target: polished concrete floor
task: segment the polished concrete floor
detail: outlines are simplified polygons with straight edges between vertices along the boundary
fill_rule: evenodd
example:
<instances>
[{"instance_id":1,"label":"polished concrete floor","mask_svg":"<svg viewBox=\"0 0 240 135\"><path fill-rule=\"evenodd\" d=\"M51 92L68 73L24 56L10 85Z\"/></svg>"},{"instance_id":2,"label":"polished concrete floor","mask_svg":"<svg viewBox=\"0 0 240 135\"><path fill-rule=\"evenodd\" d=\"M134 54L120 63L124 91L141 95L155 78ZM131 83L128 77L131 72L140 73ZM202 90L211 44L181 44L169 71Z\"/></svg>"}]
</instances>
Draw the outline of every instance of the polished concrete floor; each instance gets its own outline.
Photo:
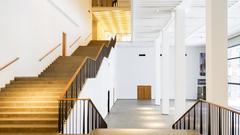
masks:
<instances>
[{"instance_id":1,"label":"polished concrete floor","mask_svg":"<svg viewBox=\"0 0 240 135\"><path fill-rule=\"evenodd\" d=\"M153 129L158 129L162 128L167 129L165 128L170 129L174 121L175 115L174 117L175 112L174 107L173 109L174 103L174 101L170 101L170 114L168 115L162 115L161 112L161 106L159 106L155 105L153 99L152 101L148 101L128 100L118 100L115 104L111 110L110 114L106 117L106 120L109 128L132 128ZM186 101L186 108L188 108L193 105L196 101Z\"/></svg>"}]
</instances>

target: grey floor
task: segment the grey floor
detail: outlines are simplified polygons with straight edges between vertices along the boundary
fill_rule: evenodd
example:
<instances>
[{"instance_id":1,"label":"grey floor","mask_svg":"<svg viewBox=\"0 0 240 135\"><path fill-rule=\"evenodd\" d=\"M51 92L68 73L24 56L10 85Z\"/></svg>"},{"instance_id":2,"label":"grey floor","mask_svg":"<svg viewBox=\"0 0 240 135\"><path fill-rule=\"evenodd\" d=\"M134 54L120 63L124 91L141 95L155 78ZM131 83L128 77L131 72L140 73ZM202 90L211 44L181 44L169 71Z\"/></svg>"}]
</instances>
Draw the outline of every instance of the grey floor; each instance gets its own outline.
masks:
<instances>
[{"instance_id":1,"label":"grey floor","mask_svg":"<svg viewBox=\"0 0 240 135\"><path fill-rule=\"evenodd\" d=\"M111 110L110 114L106 117L106 119L109 128L137 128L152 129L167 128L171 128L171 126L174 122L174 117L175 111L173 107L174 105L174 101L170 101L170 114L168 115L162 115L161 112L161 108L160 106L154 105L154 101L148 101L128 100L117 100L117 101ZM196 101L187 101L186 107L188 108L193 105Z\"/></svg>"}]
</instances>

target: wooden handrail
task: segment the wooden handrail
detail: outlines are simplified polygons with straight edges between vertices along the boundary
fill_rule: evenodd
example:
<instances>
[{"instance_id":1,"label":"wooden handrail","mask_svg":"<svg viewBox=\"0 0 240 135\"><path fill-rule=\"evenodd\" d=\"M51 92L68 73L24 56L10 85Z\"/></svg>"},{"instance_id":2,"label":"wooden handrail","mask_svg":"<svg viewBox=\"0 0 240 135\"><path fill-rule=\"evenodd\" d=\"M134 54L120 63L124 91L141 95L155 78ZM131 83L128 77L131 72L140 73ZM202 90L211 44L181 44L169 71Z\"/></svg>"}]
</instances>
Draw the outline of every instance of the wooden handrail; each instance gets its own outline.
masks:
<instances>
[{"instance_id":1,"label":"wooden handrail","mask_svg":"<svg viewBox=\"0 0 240 135\"><path fill-rule=\"evenodd\" d=\"M99 49L97 56L95 58L85 57L84 61L83 61L76 71L71 78L64 89L61 96L60 95L60 100L63 99L64 99L64 97L68 89L71 87L72 83L75 79L81 70L81 69L84 65L88 58L89 58L96 61L101 52L105 45L102 45L101 49Z\"/></svg>"},{"instance_id":2,"label":"wooden handrail","mask_svg":"<svg viewBox=\"0 0 240 135\"><path fill-rule=\"evenodd\" d=\"M100 114L100 112L99 112L94 104L90 98L64 98L59 101L73 101L86 100L90 102L96 110L98 114L99 113ZM100 115L100 116L101 116L102 115ZM103 118L102 117L102 119L103 119Z\"/></svg>"},{"instance_id":3,"label":"wooden handrail","mask_svg":"<svg viewBox=\"0 0 240 135\"><path fill-rule=\"evenodd\" d=\"M18 57L16 58L5 65L0 68L0 71L4 70L6 68L17 61L17 60L21 59Z\"/></svg>"},{"instance_id":4,"label":"wooden handrail","mask_svg":"<svg viewBox=\"0 0 240 135\"><path fill-rule=\"evenodd\" d=\"M92 34L91 32L84 40L85 41L89 40L88 39Z\"/></svg>"},{"instance_id":5,"label":"wooden handrail","mask_svg":"<svg viewBox=\"0 0 240 135\"><path fill-rule=\"evenodd\" d=\"M203 100L199 100L199 101L213 105L213 106L221 108L235 113L239 115L240 115L240 112L237 111L231 108L222 106L220 105L216 105L218 104L213 103Z\"/></svg>"},{"instance_id":6,"label":"wooden handrail","mask_svg":"<svg viewBox=\"0 0 240 135\"><path fill-rule=\"evenodd\" d=\"M80 39L81 39L81 35L79 36L78 37L69 47L70 48L72 48L76 42Z\"/></svg>"},{"instance_id":7,"label":"wooden handrail","mask_svg":"<svg viewBox=\"0 0 240 135\"><path fill-rule=\"evenodd\" d=\"M59 44L52 49L39 59L39 63L40 62L44 59L50 54L54 51L63 44L60 44L62 43Z\"/></svg>"},{"instance_id":8,"label":"wooden handrail","mask_svg":"<svg viewBox=\"0 0 240 135\"><path fill-rule=\"evenodd\" d=\"M92 100L89 98L64 98L60 100L63 101L69 101L82 100Z\"/></svg>"},{"instance_id":9,"label":"wooden handrail","mask_svg":"<svg viewBox=\"0 0 240 135\"><path fill-rule=\"evenodd\" d=\"M193 104L191 108L190 108L178 119L176 121L174 124L175 124L180 120L189 112L200 102L202 101L200 100L198 100L194 105Z\"/></svg>"},{"instance_id":10,"label":"wooden handrail","mask_svg":"<svg viewBox=\"0 0 240 135\"><path fill-rule=\"evenodd\" d=\"M188 114L197 104L201 102L213 105L213 106L224 109L226 110L237 114L240 115L240 112L237 111L232 109L233 108L226 107L219 105L218 105L214 103L213 103L203 100L199 99L201 100L199 100L193 105L191 105L193 106L189 109L177 120L176 121L174 124L175 124L179 121L184 117L187 115L185 114Z\"/></svg>"},{"instance_id":11,"label":"wooden handrail","mask_svg":"<svg viewBox=\"0 0 240 135\"><path fill-rule=\"evenodd\" d=\"M66 51L67 47L66 49L67 43L67 36L65 32L63 32L62 35L62 56L66 56Z\"/></svg>"}]
</instances>

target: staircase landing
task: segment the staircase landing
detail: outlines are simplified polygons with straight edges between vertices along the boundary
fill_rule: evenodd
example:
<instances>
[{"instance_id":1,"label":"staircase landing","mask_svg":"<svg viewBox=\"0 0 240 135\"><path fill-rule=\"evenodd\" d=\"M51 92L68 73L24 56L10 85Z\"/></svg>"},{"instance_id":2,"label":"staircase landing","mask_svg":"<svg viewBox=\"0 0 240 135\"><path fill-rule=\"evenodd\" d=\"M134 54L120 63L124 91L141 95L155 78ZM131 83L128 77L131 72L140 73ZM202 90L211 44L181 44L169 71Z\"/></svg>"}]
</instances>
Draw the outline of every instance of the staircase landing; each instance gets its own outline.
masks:
<instances>
[{"instance_id":1,"label":"staircase landing","mask_svg":"<svg viewBox=\"0 0 240 135\"><path fill-rule=\"evenodd\" d=\"M199 134L195 131L179 130L163 129L157 130L159 129L96 129L98 130L94 130L90 135L201 135Z\"/></svg>"},{"instance_id":2,"label":"staircase landing","mask_svg":"<svg viewBox=\"0 0 240 135\"><path fill-rule=\"evenodd\" d=\"M162 129L97 129L95 130L89 134L89 135L201 135L194 131L180 130ZM60 134L54 133L18 133L4 133L4 135L59 135ZM3 134L0 133L0 135L3 135ZM78 135L81 135L82 134L78 134ZM70 134L69 134L67 135L72 135ZM88 135L88 134L86 134L84 135ZM73 134L76 135L77 135L77 134Z\"/></svg>"}]
</instances>

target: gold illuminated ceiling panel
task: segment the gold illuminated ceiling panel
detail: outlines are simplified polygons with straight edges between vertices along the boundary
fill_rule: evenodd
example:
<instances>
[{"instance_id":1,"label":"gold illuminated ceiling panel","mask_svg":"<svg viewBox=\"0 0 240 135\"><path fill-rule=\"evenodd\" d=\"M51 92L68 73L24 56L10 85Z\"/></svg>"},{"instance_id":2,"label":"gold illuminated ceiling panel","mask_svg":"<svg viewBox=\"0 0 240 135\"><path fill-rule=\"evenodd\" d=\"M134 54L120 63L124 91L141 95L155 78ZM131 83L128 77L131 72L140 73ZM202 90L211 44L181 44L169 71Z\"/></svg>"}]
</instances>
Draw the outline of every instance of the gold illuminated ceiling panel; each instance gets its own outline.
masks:
<instances>
[{"instance_id":1,"label":"gold illuminated ceiling panel","mask_svg":"<svg viewBox=\"0 0 240 135\"><path fill-rule=\"evenodd\" d=\"M100 22L102 25L105 32L108 32L116 34L117 33L131 33L131 11L127 10L123 10L115 9L117 10L112 9L114 10L97 11L93 11L93 13L98 22Z\"/></svg>"}]
</instances>

